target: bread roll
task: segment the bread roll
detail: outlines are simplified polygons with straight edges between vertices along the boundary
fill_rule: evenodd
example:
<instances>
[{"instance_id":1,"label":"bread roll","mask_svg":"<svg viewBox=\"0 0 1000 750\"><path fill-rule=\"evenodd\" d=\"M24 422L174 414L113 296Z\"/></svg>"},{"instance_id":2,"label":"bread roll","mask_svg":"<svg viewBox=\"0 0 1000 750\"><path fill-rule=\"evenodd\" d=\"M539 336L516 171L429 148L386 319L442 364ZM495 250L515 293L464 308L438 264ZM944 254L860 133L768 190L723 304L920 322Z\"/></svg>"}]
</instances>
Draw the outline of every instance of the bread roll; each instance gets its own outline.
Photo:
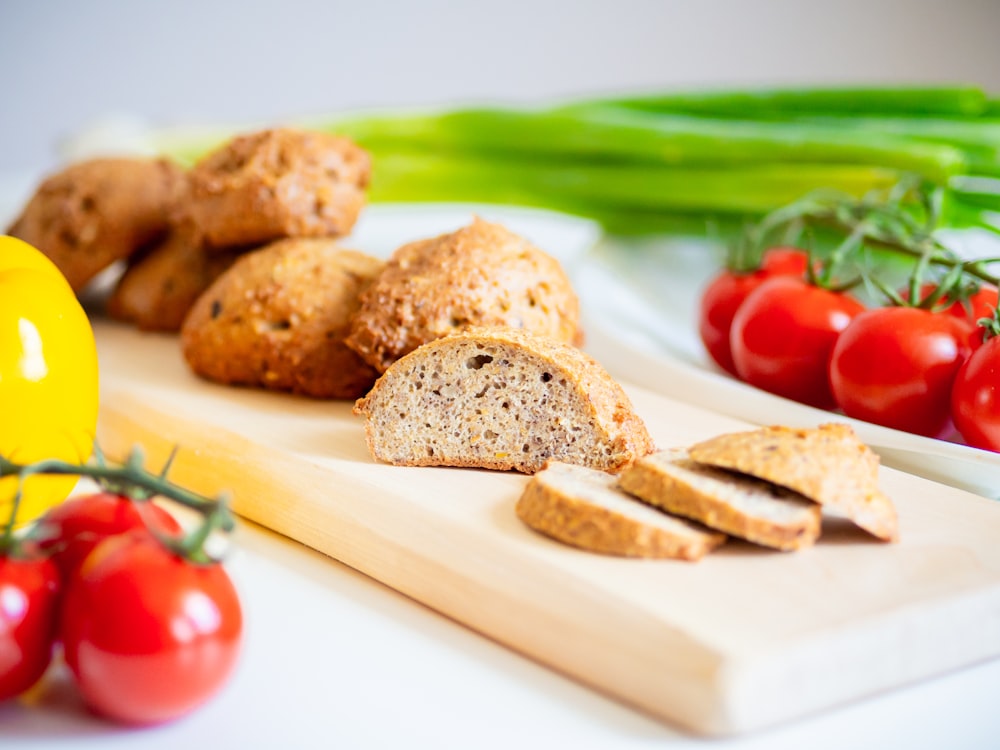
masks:
<instances>
[{"instance_id":1,"label":"bread roll","mask_svg":"<svg viewBox=\"0 0 1000 750\"><path fill-rule=\"evenodd\" d=\"M364 293L360 310L353 318L347 344L379 372L386 370L392 362L425 343L468 328L486 326L520 328L561 341L578 344L583 341L579 325L579 302L566 274L556 260L522 238L498 224L476 219L473 223L450 234L410 243L396 250L374 284Z\"/></svg>"},{"instance_id":2,"label":"bread roll","mask_svg":"<svg viewBox=\"0 0 1000 750\"><path fill-rule=\"evenodd\" d=\"M367 391L377 374L343 344L349 317L357 308L359 291L375 277L383 262L358 252L343 249L332 239L286 239L243 255L196 300L181 329L182 352L191 369L202 377L221 383L261 387L319 398L354 399Z\"/></svg>"}]
</instances>

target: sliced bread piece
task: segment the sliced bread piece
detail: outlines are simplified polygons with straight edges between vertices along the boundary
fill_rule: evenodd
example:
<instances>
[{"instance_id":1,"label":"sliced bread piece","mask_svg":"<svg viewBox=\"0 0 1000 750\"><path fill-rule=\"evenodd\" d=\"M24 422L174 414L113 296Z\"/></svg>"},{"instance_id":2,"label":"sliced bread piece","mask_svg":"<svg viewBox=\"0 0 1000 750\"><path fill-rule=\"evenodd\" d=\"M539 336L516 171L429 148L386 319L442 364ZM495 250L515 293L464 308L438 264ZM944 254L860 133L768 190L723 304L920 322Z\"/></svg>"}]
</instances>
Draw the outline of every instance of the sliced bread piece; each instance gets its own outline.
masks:
<instances>
[{"instance_id":1,"label":"sliced bread piece","mask_svg":"<svg viewBox=\"0 0 1000 750\"><path fill-rule=\"evenodd\" d=\"M764 546L786 551L802 549L813 544L821 531L821 511L819 506L797 493L771 483L691 461L684 449L672 449L654 453L640 459L622 472L618 480L619 487L647 503L684 517L698 521L710 527Z\"/></svg>"},{"instance_id":2,"label":"sliced bread piece","mask_svg":"<svg viewBox=\"0 0 1000 750\"><path fill-rule=\"evenodd\" d=\"M597 362L569 344L514 328L477 328L426 343L391 365L365 397L356 402L355 413L365 416L365 433L369 450L376 459L399 465L447 465L536 472L549 458L613 472L653 450L652 440L623 390Z\"/></svg>"},{"instance_id":3,"label":"sliced bread piece","mask_svg":"<svg viewBox=\"0 0 1000 750\"><path fill-rule=\"evenodd\" d=\"M751 431L722 435L689 447L689 457L694 461L740 472L792 489L821 504L837 510L877 538L887 541L898 540L898 518L892 502L878 488L879 457L859 439L848 424L823 424L815 429L796 429L780 426L773 426Z\"/></svg>"},{"instance_id":4,"label":"sliced bread piece","mask_svg":"<svg viewBox=\"0 0 1000 750\"><path fill-rule=\"evenodd\" d=\"M551 462L531 478L516 506L516 514L528 526L561 542L587 550L606 554L633 557L697 560L726 539L724 535L667 514L637 501L616 488L614 475L594 469L558 462Z\"/></svg>"}]
</instances>

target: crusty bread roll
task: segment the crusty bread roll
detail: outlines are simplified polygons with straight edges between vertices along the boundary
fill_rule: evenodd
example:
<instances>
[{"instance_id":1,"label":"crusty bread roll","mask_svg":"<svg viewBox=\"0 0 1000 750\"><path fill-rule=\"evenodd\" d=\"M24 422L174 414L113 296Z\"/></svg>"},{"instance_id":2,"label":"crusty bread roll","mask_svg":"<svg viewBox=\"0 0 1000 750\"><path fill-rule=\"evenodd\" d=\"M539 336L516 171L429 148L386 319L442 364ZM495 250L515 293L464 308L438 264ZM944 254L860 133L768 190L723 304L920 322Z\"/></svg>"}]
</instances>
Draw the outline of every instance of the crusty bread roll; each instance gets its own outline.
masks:
<instances>
[{"instance_id":1,"label":"crusty bread roll","mask_svg":"<svg viewBox=\"0 0 1000 750\"><path fill-rule=\"evenodd\" d=\"M142 330L170 332L178 332L188 312L198 298L238 257L237 252L209 254L205 252L197 235L189 225L181 225L174 228L162 242L138 258L132 260L118 281L107 301L107 312L111 317L132 323Z\"/></svg>"},{"instance_id":2,"label":"crusty bread roll","mask_svg":"<svg viewBox=\"0 0 1000 750\"><path fill-rule=\"evenodd\" d=\"M796 429L780 426L723 435L701 442L688 448L691 460L747 474L789 488L823 505L838 510L860 527L880 539L890 541L898 540L898 519L893 503L878 488L879 457L857 437L848 424L823 424L815 429Z\"/></svg>"},{"instance_id":3,"label":"crusty bread roll","mask_svg":"<svg viewBox=\"0 0 1000 750\"><path fill-rule=\"evenodd\" d=\"M377 374L343 344L349 317L357 308L359 291L375 277L383 261L340 247L334 239L284 239L243 255L196 300L181 328L182 352L189 366L198 375L220 383L254 386L295 393L318 398L355 399L368 390Z\"/></svg>"},{"instance_id":4,"label":"crusty bread roll","mask_svg":"<svg viewBox=\"0 0 1000 750\"><path fill-rule=\"evenodd\" d=\"M621 488L651 505L700 522L709 527L761 545L781 550L797 550L812 545L821 532L821 507L792 491L773 484L724 470L698 464L688 459L686 450L672 449L654 453L640 459L621 473L618 481Z\"/></svg>"},{"instance_id":5,"label":"crusty bread roll","mask_svg":"<svg viewBox=\"0 0 1000 750\"><path fill-rule=\"evenodd\" d=\"M55 263L75 291L81 291L91 279L118 260L126 259L166 234L170 226L170 218L183 191L183 174L179 167L164 159L116 158L97 158L73 164L44 180L7 232L36 247Z\"/></svg>"},{"instance_id":6,"label":"crusty bread roll","mask_svg":"<svg viewBox=\"0 0 1000 750\"><path fill-rule=\"evenodd\" d=\"M551 461L532 477L516 505L516 514L528 526L559 541L587 550L607 554L634 557L697 560L725 540L725 536L640 503L615 487L615 475L585 467Z\"/></svg>"},{"instance_id":7,"label":"crusty bread roll","mask_svg":"<svg viewBox=\"0 0 1000 750\"><path fill-rule=\"evenodd\" d=\"M623 390L598 363L571 345L519 329L478 328L429 342L394 363L355 407L355 413L365 416L366 441L374 458L394 464L468 466L533 473L552 459L614 472L653 449L651 438Z\"/></svg>"},{"instance_id":8,"label":"crusty bread roll","mask_svg":"<svg viewBox=\"0 0 1000 750\"><path fill-rule=\"evenodd\" d=\"M559 261L500 225L477 218L469 225L451 233L406 244L395 251L381 274L362 296L361 308L353 318L347 344L381 373L394 361L426 342L469 328L484 326L522 328L560 341L582 344L578 299Z\"/></svg>"},{"instance_id":9,"label":"crusty bread roll","mask_svg":"<svg viewBox=\"0 0 1000 750\"><path fill-rule=\"evenodd\" d=\"M365 202L370 173L370 156L348 138L323 133L287 128L277 128L240 135L203 157L189 172L187 182L189 194L185 215L195 224L209 249L263 244L285 237L323 237L344 235L350 232Z\"/></svg>"}]
</instances>

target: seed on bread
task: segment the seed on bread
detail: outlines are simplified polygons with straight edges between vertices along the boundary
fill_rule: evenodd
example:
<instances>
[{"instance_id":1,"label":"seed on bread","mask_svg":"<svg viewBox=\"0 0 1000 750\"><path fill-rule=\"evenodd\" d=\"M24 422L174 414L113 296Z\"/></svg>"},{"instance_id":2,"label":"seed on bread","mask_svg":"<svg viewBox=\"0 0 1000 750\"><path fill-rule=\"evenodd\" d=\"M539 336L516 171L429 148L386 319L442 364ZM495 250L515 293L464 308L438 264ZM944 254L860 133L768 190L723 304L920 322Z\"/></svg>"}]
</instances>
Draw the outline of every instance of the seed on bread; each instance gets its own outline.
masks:
<instances>
[{"instance_id":1,"label":"seed on bread","mask_svg":"<svg viewBox=\"0 0 1000 750\"><path fill-rule=\"evenodd\" d=\"M684 449L671 449L657 452L641 458L621 473L618 482L622 489L649 504L684 517L698 521L710 527L764 546L787 551L801 549L812 545L821 532L821 507L797 493L770 483L690 461Z\"/></svg>"},{"instance_id":2,"label":"seed on bread","mask_svg":"<svg viewBox=\"0 0 1000 750\"><path fill-rule=\"evenodd\" d=\"M815 429L798 429L780 426L723 435L695 444L689 448L689 457L694 461L754 476L796 491L820 504L840 511L862 529L885 541L896 541L898 537L898 518L892 502L877 488L878 456L858 438L848 424L823 424Z\"/></svg>"},{"instance_id":3,"label":"seed on bread","mask_svg":"<svg viewBox=\"0 0 1000 750\"><path fill-rule=\"evenodd\" d=\"M427 343L391 365L368 394L357 402L354 413L365 416L365 436L371 455L379 460L400 465L442 465L477 467L533 473L552 459L614 472L653 450L652 440L623 390L596 361L571 345L519 329L505 328L477 328Z\"/></svg>"},{"instance_id":4,"label":"seed on bread","mask_svg":"<svg viewBox=\"0 0 1000 750\"><path fill-rule=\"evenodd\" d=\"M617 488L615 475L586 467L558 462L550 462L530 479L516 506L516 514L530 528L564 543L590 551L619 556L697 560L725 540L725 535L672 516L634 500Z\"/></svg>"}]
</instances>

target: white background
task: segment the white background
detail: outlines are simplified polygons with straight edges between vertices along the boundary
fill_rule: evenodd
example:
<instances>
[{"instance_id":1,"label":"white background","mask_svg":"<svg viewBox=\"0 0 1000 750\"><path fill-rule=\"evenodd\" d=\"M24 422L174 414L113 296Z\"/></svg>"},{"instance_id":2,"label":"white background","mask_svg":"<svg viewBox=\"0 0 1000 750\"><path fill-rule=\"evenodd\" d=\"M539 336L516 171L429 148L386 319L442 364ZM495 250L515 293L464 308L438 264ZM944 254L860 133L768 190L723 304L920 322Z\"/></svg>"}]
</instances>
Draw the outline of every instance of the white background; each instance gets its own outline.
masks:
<instances>
[{"instance_id":1,"label":"white background","mask_svg":"<svg viewBox=\"0 0 1000 750\"><path fill-rule=\"evenodd\" d=\"M825 3L805 0L610 0L494 0L490 2L357 0L172 0L0 0L0 171L29 169L54 163L58 141L109 112L131 112L159 125L177 122L256 121L349 108L478 100L534 101L544 97L663 86L868 81L973 82L1000 91L1000 3L996 0L839 0Z\"/></svg>"}]
</instances>

